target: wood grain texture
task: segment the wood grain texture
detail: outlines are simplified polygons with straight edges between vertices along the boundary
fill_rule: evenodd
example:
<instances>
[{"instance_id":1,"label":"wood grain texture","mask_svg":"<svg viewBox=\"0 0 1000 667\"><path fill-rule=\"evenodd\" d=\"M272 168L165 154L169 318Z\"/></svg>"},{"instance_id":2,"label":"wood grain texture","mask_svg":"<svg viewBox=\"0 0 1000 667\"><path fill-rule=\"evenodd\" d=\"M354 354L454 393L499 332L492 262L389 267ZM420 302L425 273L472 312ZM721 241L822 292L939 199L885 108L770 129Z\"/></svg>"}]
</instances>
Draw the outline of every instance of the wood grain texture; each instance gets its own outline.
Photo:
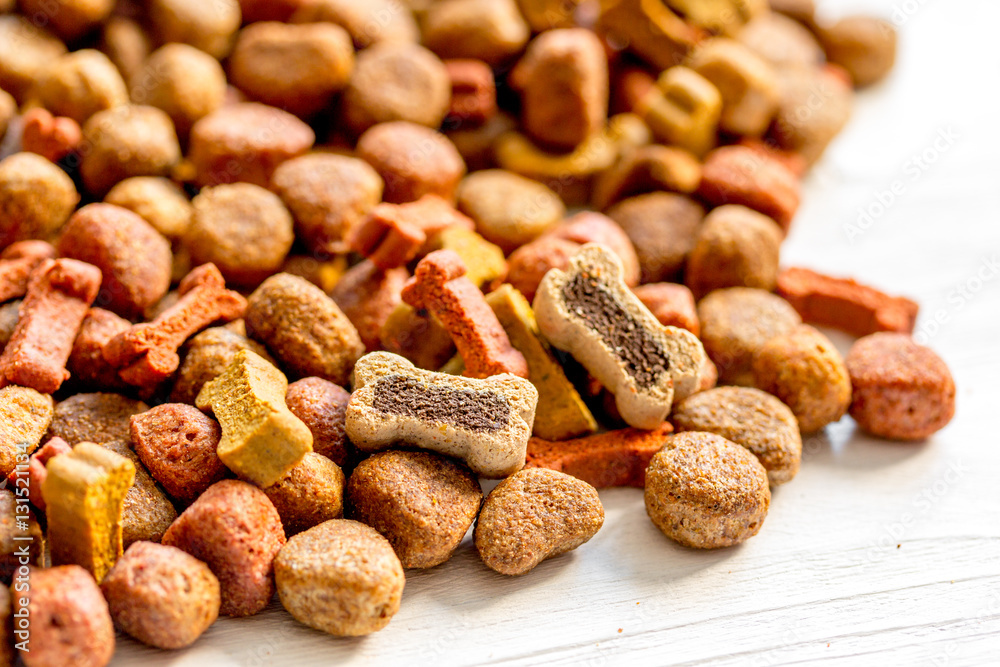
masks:
<instances>
[{"instance_id":1,"label":"wood grain texture","mask_svg":"<svg viewBox=\"0 0 1000 667\"><path fill-rule=\"evenodd\" d=\"M831 0L819 4L832 15L858 10L889 16L900 6L902 38L898 69L887 82L859 95L853 121L807 180L803 206L784 249L784 262L851 277L921 301L920 332L951 366L958 386L958 415L952 424L927 443L901 444L873 440L855 432L849 418L807 441L801 475L775 492L770 513L759 535L740 547L711 553L683 549L663 537L645 516L641 490L621 489L601 492L607 513L606 525L590 543L519 578L503 578L481 565L468 537L453 560L432 570L409 572L401 610L385 631L363 639L336 639L296 624L276 603L255 618L221 620L189 651L173 653L154 651L122 637L113 664L120 667L220 667L431 664L442 665L772 665L980 665L1000 662L1000 448L997 443L1000 361L1000 184L995 127L999 101L994 77L1000 66L994 27L1000 23L1000 4L992 0ZM850 239L847 228L897 180L905 187L861 235ZM925 152L935 159L919 169L912 158ZM953 138L943 151L933 145L942 133ZM845 351L851 339L837 334L834 341Z\"/></svg>"}]
</instances>

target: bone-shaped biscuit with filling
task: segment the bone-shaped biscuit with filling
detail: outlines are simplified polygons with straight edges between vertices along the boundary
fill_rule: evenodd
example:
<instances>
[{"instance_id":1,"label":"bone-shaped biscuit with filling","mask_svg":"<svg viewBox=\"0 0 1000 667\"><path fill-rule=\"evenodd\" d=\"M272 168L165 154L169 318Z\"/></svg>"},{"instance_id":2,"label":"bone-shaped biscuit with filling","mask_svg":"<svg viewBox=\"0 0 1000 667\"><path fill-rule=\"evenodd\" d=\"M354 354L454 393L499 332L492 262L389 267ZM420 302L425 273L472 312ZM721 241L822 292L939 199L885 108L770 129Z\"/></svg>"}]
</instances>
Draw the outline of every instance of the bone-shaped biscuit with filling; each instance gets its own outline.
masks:
<instances>
[{"instance_id":1,"label":"bone-shaped biscuit with filling","mask_svg":"<svg viewBox=\"0 0 1000 667\"><path fill-rule=\"evenodd\" d=\"M697 391L706 354L699 339L686 330L662 325L624 283L622 263L611 250L599 244L586 244L571 260L567 270L551 269L543 279L536 294L533 306L538 324L543 334L553 345L570 353L606 388L613 394L621 416L631 427L650 429L658 426L668 417L672 404Z\"/></svg>"},{"instance_id":2,"label":"bone-shaped biscuit with filling","mask_svg":"<svg viewBox=\"0 0 1000 667\"><path fill-rule=\"evenodd\" d=\"M524 465L527 441L531 434L538 397L537 389L527 380L510 374L502 374L483 379L465 378L419 369L403 357L385 352L375 352L362 357L355 366L353 378L354 389L346 413L346 433L360 451L384 450L397 443L419 447L464 460L476 474L489 478L507 477Z\"/></svg>"}]
</instances>

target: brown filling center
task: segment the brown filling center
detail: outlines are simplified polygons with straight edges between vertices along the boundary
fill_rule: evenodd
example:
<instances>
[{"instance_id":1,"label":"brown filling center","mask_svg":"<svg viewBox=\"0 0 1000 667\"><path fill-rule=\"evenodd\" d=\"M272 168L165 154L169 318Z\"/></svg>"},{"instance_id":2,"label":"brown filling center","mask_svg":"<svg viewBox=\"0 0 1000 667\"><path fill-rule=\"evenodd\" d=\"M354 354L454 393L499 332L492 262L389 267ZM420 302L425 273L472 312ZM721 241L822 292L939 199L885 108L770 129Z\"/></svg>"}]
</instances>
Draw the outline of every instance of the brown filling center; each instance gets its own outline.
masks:
<instances>
[{"instance_id":1,"label":"brown filling center","mask_svg":"<svg viewBox=\"0 0 1000 667\"><path fill-rule=\"evenodd\" d=\"M627 312L613 295L594 277L581 273L573 277L563 288L562 293L569 311L585 321L603 340L606 345L615 352L639 387L645 389L654 385L659 375L669 370L669 358L656 339Z\"/></svg>"},{"instance_id":2,"label":"brown filling center","mask_svg":"<svg viewBox=\"0 0 1000 667\"><path fill-rule=\"evenodd\" d=\"M374 409L390 414L413 417L423 421L441 422L467 431L496 432L505 428L510 420L511 407L506 398L496 393L457 389L425 384L415 378L394 374L379 379L375 384Z\"/></svg>"}]
</instances>

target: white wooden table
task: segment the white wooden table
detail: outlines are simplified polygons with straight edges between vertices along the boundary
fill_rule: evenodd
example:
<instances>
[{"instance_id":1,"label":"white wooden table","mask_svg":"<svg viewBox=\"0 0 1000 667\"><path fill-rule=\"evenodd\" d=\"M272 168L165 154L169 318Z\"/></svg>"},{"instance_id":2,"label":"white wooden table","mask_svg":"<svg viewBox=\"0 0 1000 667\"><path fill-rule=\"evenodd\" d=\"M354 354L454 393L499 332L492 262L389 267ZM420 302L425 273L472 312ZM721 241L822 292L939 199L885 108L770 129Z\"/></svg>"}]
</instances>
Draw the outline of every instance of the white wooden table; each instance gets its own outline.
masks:
<instances>
[{"instance_id":1,"label":"white wooden table","mask_svg":"<svg viewBox=\"0 0 1000 667\"><path fill-rule=\"evenodd\" d=\"M770 512L760 534L739 548L704 553L679 547L660 534L645 515L641 490L621 488L600 493L608 514L601 533L574 553L546 562L524 577L506 579L482 566L468 538L451 561L430 571L409 571L401 609L386 630L363 639L338 639L298 625L277 605L250 619L221 619L189 651L162 653L121 637L114 666L253 667L260 665L541 664L573 665L648 664L782 665L822 661L830 664L971 665L1000 664L1000 445L996 420L1000 412L1000 142L997 138L1000 3L995 0L833 0L821 4L833 14L856 9L895 17L902 31L899 65L889 82L858 96L854 120L807 180L803 205L784 251L784 262L848 276L921 301L920 335L950 363L958 386L958 414L951 425L925 444L900 444L873 440L857 433L849 418L806 442L800 476L775 491ZM834 336L846 352L849 338ZM872 216L859 222L859 208Z\"/></svg>"}]
</instances>

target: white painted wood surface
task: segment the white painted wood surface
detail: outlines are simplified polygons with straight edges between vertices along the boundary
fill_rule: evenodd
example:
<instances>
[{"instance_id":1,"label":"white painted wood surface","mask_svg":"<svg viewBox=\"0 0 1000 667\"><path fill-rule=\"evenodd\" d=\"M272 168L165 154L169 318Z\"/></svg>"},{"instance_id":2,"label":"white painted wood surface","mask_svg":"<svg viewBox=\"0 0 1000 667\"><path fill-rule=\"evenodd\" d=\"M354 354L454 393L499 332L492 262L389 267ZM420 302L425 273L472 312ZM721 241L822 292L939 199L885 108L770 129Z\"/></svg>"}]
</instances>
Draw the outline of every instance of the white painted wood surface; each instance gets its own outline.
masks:
<instances>
[{"instance_id":1,"label":"white painted wood surface","mask_svg":"<svg viewBox=\"0 0 1000 667\"><path fill-rule=\"evenodd\" d=\"M911 295L923 304L920 326L929 343L949 362L958 384L958 415L951 425L925 444L893 444L858 435L849 419L807 441L801 474L777 491L761 533L739 548L705 553L680 548L661 535L645 516L641 490L620 489L601 492L607 513L606 525L590 543L519 578L505 578L482 566L468 538L451 561L432 570L409 572L401 610L384 631L362 639L337 639L298 625L277 605L250 619L222 619L187 652L159 652L121 637L113 664L122 667L254 667L260 665L444 665L503 664L608 665L625 664L790 665L820 661L832 665L1000 665L1000 445L996 421L1000 406L1000 174L997 138L1000 4L995 0L832 0L820 4L834 14L857 9L895 17L902 31L900 62L890 81L859 96L853 121L807 180L802 207L784 251L784 262L855 277L895 293ZM905 189L852 243L845 229L898 179ZM911 158L925 153L936 161L921 169ZM848 337L835 338L846 351Z\"/></svg>"}]
</instances>

